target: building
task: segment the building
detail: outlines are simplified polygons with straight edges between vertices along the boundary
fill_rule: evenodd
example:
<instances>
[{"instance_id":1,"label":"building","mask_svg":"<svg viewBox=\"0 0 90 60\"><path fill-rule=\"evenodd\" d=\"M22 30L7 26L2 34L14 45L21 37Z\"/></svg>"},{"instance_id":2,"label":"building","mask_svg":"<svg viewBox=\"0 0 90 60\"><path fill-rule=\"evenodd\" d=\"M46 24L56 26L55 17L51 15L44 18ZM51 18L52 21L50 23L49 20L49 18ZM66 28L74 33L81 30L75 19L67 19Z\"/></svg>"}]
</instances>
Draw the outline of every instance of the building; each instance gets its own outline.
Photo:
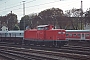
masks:
<instances>
[{"instance_id":1,"label":"building","mask_svg":"<svg viewBox=\"0 0 90 60\"><path fill-rule=\"evenodd\" d=\"M8 31L8 28L6 26L2 26L1 30L4 31Z\"/></svg>"}]
</instances>

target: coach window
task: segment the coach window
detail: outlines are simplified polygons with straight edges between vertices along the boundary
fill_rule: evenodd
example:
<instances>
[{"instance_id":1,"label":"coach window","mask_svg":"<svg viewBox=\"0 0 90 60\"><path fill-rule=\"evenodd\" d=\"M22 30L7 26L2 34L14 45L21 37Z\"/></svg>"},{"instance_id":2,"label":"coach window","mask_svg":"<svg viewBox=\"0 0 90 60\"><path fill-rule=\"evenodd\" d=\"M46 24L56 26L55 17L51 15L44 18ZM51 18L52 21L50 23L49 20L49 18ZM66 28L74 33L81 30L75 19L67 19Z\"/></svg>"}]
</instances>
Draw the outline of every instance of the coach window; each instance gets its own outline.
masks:
<instances>
[{"instance_id":1,"label":"coach window","mask_svg":"<svg viewBox=\"0 0 90 60\"><path fill-rule=\"evenodd\" d=\"M1 34L0 32L0 36L1 38Z\"/></svg>"},{"instance_id":2,"label":"coach window","mask_svg":"<svg viewBox=\"0 0 90 60\"><path fill-rule=\"evenodd\" d=\"M17 36L20 36L21 34L22 33L18 33Z\"/></svg>"},{"instance_id":3,"label":"coach window","mask_svg":"<svg viewBox=\"0 0 90 60\"><path fill-rule=\"evenodd\" d=\"M82 34L82 37L84 37L84 34Z\"/></svg>"},{"instance_id":4,"label":"coach window","mask_svg":"<svg viewBox=\"0 0 90 60\"><path fill-rule=\"evenodd\" d=\"M76 35L79 37L82 35L78 34Z\"/></svg>"},{"instance_id":5,"label":"coach window","mask_svg":"<svg viewBox=\"0 0 90 60\"><path fill-rule=\"evenodd\" d=\"M6 38L6 34L5 32L5 36Z\"/></svg>"},{"instance_id":6,"label":"coach window","mask_svg":"<svg viewBox=\"0 0 90 60\"><path fill-rule=\"evenodd\" d=\"M69 34L71 38L72 35L73 34Z\"/></svg>"},{"instance_id":7,"label":"coach window","mask_svg":"<svg viewBox=\"0 0 90 60\"><path fill-rule=\"evenodd\" d=\"M21 36L21 33L20 34Z\"/></svg>"},{"instance_id":8,"label":"coach window","mask_svg":"<svg viewBox=\"0 0 90 60\"><path fill-rule=\"evenodd\" d=\"M69 35L70 34L66 34L67 38Z\"/></svg>"},{"instance_id":9,"label":"coach window","mask_svg":"<svg viewBox=\"0 0 90 60\"><path fill-rule=\"evenodd\" d=\"M9 34L11 38L11 33L9 33Z\"/></svg>"},{"instance_id":10,"label":"coach window","mask_svg":"<svg viewBox=\"0 0 90 60\"><path fill-rule=\"evenodd\" d=\"M21 36L24 36L24 33L21 33Z\"/></svg>"},{"instance_id":11,"label":"coach window","mask_svg":"<svg viewBox=\"0 0 90 60\"><path fill-rule=\"evenodd\" d=\"M76 34L73 34L73 36L76 36Z\"/></svg>"},{"instance_id":12,"label":"coach window","mask_svg":"<svg viewBox=\"0 0 90 60\"><path fill-rule=\"evenodd\" d=\"M89 37L90 35L89 34L84 35L87 37Z\"/></svg>"},{"instance_id":13,"label":"coach window","mask_svg":"<svg viewBox=\"0 0 90 60\"><path fill-rule=\"evenodd\" d=\"M1 36L2 38L2 33L0 34Z\"/></svg>"},{"instance_id":14,"label":"coach window","mask_svg":"<svg viewBox=\"0 0 90 60\"><path fill-rule=\"evenodd\" d=\"M15 38L17 35L17 33L15 33Z\"/></svg>"},{"instance_id":15,"label":"coach window","mask_svg":"<svg viewBox=\"0 0 90 60\"><path fill-rule=\"evenodd\" d=\"M4 37L6 37L5 33L4 32Z\"/></svg>"}]
</instances>

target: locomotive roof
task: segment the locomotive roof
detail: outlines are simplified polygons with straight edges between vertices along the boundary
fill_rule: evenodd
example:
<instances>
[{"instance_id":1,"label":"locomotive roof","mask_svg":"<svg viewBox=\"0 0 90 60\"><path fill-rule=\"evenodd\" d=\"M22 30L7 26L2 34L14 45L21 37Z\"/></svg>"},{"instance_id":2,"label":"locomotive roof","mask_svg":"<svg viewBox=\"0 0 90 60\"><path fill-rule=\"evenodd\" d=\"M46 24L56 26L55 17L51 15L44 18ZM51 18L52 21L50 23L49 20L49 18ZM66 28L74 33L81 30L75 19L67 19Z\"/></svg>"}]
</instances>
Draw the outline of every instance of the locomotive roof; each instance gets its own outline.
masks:
<instances>
[{"instance_id":1,"label":"locomotive roof","mask_svg":"<svg viewBox=\"0 0 90 60\"><path fill-rule=\"evenodd\" d=\"M51 29L54 30L65 30L63 29Z\"/></svg>"},{"instance_id":2,"label":"locomotive roof","mask_svg":"<svg viewBox=\"0 0 90 60\"><path fill-rule=\"evenodd\" d=\"M50 25L38 25L40 26L36 26L39 27L45 27Z\"/></svg>"},{"instance_id":3,"label":"locomotive roof","mask_svg":"<svg viewBox=\"0 0 90 60\"><path fill-rule=\"evenodd\" d=\"M66 30L66 32L90 32L90 30Z\"/></svg>"}]
</instances>

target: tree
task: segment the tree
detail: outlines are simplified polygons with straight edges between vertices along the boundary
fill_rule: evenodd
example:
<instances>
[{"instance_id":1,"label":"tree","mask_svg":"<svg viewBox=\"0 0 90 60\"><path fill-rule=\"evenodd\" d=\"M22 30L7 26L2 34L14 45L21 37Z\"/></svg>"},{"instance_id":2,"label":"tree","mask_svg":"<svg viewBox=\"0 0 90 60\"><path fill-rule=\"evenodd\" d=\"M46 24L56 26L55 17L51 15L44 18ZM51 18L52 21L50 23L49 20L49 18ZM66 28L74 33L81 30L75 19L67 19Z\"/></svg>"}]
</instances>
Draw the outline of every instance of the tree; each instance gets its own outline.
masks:
<instances>
[{"instance_id":1,"label":"tree","mask_svg":"<svg viewBox=\"0 0 90 60\"><path fill-rule=\"evenodd\" d=\"M75 29L81 29L81 24L83 24L84 20L82 18L81 13L82 15L82 11L83 10L74 8L70 10L69 10L64 11L67 12L65 14L66 16L71 18L71 24L74 30Z\"/></svg>"},{"instance_id":2,"label":"tree","mask_svg":"<svg viewBox=\"0 0 90 60\"><path fill-rule=\"evenodd\" d=\"M17 15L13 13L12 14L12 10L11 13L10 13L5 16L1 16L0 19L0 24L1 26L0 27L5 26L7 26L9 30L13 30L13 29L15 25L15 23L16 25L18 20L17 19Z\"/></svg>"},{"instance_id":3,"label":"tree","mask_svg":"<svg viewBox=\"0 0 90 60\"><path fill-rule=\"evenodd\" d=\"M29 25L31 28L35 28L38 24L38 18L36 13L32 13L34 14L30 14L29 17Z\"/></svg>"},{"instance_id":4,"label":"tree","mask_svg":"<svg viewBox=\"0 0 90 60\"><path fill-rule=\"evenodd\" d=\"M25 16L21 18L20 25L20 29L23 30L28 26L31 28L35 28L33 27L36 26L36 20L37 14L33 13L34 14L26 15Z\"/></svg>"},{"instance_id":5,"label":"tree","mask_svg":"<svg viewBox=\"0 0 90 60\"><path fill-rule=\"evenodd\" d=\"M89 10L86 11L85 14L86 23L90 23L90 7Z\"/></svg>"},{"instance_id":6,"label":"tree","mask_svg":"<svg viewBox=\"0 0 90 60\"><path fill-rule=\"evenodd\" d=\"M64 14L68 17L81 17L81 11L82 13L81 9L78 9L74 8L70 10L66 10L65 12L67 13Z\"/></svg>"},{"instance_id":7,"label":"tree","mask_svg":"<svg viewBox=\"0 0 90 60\"><path fill-rule=\"evenodd\" d=\"M20 30L19 26L16 24L15 25L13 30Z\"/></svg>"},{"instance_id":8,"label":"tree","mask_svg":"<svg viewBox=\"0 0 90 60\"><path fill-rule=\"evenodd\" d=\"M20 25L20 29L23 30L24 30L26 26L29 22L29 17L30 16L26 15L25 16L21 18Z\"/></svg>"},{"instance_id":9,"label":"tree","mask_svg":"<svg viewBox=\"0 0 90 60\"><path fill-rule=\"evenodd\" d=\"M62 24L63 20L65 22L64 18L65 18L63 11L64 10L62 10L58 8L50 8L52 9L47 9L43 11L42 11L38 14L39 20L40 18L40 23L43 24L53 24L56 28L61 27L59 28L63 28L63 22Z\"/></svg>"},{"instance_id":10,"label":"tree","mask_svg":"<svg viewBox=\"0 0 90 60\"><path fill-rule=\"evenodd\" d=\"M17 24L18 24L17 15L13 14L10 14L7 19L7 22L6 22L9 29L9 30L13 30L13 29L16 23Z\"/></svg>"}]
</instances>

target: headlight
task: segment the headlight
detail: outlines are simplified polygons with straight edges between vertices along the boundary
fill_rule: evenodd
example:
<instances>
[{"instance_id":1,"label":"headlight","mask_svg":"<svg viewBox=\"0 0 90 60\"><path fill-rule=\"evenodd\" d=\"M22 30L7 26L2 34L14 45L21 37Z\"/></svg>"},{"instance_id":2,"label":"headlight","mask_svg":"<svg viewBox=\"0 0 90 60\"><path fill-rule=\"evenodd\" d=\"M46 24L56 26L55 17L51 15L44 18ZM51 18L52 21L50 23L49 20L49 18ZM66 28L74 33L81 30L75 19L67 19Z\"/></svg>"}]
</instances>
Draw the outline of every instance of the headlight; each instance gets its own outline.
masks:
<instances>
[{"instance_id":1,"label":"headlight","mask_svg":"<svg viewBox=\"0 0 90 60\"><path fill-rule=\"evenodd\" d=\"M58 34L61 34L61 32L58 32Z\"/></svg>"}]
</instances>

